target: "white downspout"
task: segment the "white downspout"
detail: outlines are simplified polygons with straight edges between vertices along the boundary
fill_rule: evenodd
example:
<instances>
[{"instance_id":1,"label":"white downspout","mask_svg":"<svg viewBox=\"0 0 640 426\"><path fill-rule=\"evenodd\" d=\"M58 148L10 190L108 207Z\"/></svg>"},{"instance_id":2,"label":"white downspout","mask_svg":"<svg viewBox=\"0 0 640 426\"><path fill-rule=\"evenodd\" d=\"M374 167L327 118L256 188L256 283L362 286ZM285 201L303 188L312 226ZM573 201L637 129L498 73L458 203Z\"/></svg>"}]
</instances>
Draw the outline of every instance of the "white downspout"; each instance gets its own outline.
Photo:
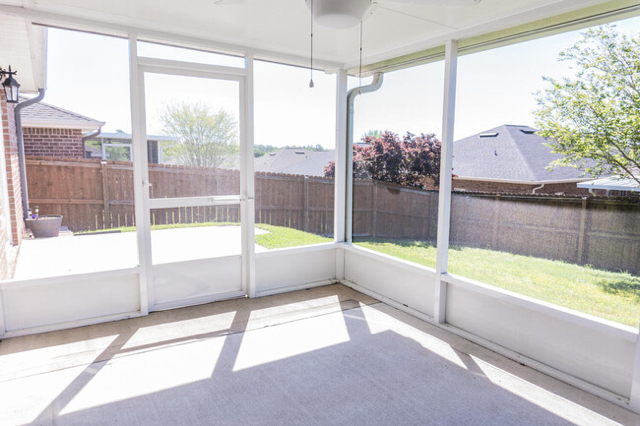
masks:
<instances>
[{"instance_id":1,"label":"white downspout","mask_svg":"<svg viewBox=\"0 0 640 426\"><path fill-rule=\"evenodd\" d=\"M17 142L18 146L19 167L21 186L23 213L23 217L25 220L28 216L29 204L26 169L25 153L23 132L22 127L21 110L30 105L40 102L45 97L45 89L38 89L38 95L31 99L18 103L14 110Z\"/></svg>"},{"instance_id":2,"label":"white downspout","mask_svg":"<svg viewBox=\"0 0 640 426\"><path fill-rule=\"evenodd\" d=\"M533 188L532 190L532 194L536 194L536 191L541 189L545 187L545 184L544 183L542 184L538 187Z\"/></svg>"},{"instance_id":3,"label":"white downspout","mask_svg":"<svg viewBox=\"0 0 640 426\"><path fill-rule=\"evenodd\" d=\"M352 231L353 223L352 219L353 197L353 150L354 128L353 124L355 111L354 106L355 98L362 93L368 93L376 91L380 88L383 82L383 73L374 73L372 83L366 86L357 87L349 91L347 97L347 119L346 174L347 189L346 192L346 206L347 218L345 226L346 232L346 241L352 243Z\"/></svg>"}]
</instances>

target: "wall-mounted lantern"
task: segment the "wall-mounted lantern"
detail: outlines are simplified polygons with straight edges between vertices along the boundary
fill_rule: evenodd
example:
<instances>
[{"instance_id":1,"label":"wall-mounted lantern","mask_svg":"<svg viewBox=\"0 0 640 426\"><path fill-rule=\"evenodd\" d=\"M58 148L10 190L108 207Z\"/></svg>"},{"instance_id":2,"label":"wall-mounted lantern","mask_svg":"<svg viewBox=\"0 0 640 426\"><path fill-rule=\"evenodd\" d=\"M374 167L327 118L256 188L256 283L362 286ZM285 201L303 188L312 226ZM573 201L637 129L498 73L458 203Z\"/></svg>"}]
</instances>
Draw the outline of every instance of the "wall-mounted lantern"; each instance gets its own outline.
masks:
<instances>
[{"instance_id":1,"label":"wall-mounted lantern","mask_svg":"<svg viewBox=\"0 0 640 426\"><path fill-rule=\"evenodd\" d=\"M5 79L2 83L3 88L5 92L6 100L9 103L18 103L19 97L19 90L20 84L12 77L18 73L11 70L11 66L9 66L9 70L7 71L1 68L0 69L0 79L5 78Z\"/></svg>"}]
</instances>

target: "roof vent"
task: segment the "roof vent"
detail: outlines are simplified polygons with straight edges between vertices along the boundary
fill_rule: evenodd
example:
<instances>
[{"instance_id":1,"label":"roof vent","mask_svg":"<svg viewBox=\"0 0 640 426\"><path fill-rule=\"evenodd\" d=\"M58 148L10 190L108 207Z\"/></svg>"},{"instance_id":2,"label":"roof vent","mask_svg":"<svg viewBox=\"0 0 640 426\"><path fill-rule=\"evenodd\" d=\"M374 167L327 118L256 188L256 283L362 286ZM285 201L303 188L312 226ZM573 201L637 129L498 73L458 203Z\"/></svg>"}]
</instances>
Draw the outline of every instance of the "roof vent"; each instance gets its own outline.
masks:
<instances>
[{"instance_id":1,"label":"roof vent","mask_svg":"<svg viewBox=\"0 0 640 426\"><path fill-rule=\"evenodd\" d=\"M490 133L483 133L479 134L479 138L497 137L499 133L497 132L494 132Z\"/></svg>"},{"instance_id":2,"label":"roof vent","mask_svg":"<svg viewBox=\"0 0 640 426\"><path fill-rule=\"evenodd\" d=\"M520 131L525 134L533 134L537 131L536 130L526 129L528 130L522 129Z\"/></svg>"}]
</instances>

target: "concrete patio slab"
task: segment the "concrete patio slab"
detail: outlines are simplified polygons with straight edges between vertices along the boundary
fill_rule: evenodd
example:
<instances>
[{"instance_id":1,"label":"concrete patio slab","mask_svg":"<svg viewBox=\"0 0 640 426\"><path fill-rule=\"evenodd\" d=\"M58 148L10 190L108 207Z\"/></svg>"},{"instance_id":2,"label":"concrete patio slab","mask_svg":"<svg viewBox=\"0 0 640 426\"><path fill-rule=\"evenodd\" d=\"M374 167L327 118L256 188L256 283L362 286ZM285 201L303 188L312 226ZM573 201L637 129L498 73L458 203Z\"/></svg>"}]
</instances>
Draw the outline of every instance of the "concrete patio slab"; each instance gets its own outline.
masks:
<instances>
[{"instance_id":1,"label":"concrete patio slab","mask_svg":"<svg viewBox=\"0 0 640 426\"><path fill-rule=\"evenodd\" d=\"M7 340L0 343L0 402L0 425L212 425L356 425L640 425L638 415L551 378L343 286L333 285L257 299L240 299L156 313L142 318Z\"/></svg>"},{"instance_id":2,"label":"concrete patio slab","mask_svg":"<svg viewBox=\"0 0 640 426\"><path fill-rule=\"evenodd\" d=\"M135 232L92 234L61 237L23 240L17 262L14 279L27 279L130 268L138 265L137 238ZM158 264L201 259L232 255L241 253L241 231L239 226L208 226L206 227L180 228L151 231L152 258L153 264ZM255 245L256 252L267 251L263 246ZM269 232L256 228L256 235Z\"/></svg>"}]
</instances>

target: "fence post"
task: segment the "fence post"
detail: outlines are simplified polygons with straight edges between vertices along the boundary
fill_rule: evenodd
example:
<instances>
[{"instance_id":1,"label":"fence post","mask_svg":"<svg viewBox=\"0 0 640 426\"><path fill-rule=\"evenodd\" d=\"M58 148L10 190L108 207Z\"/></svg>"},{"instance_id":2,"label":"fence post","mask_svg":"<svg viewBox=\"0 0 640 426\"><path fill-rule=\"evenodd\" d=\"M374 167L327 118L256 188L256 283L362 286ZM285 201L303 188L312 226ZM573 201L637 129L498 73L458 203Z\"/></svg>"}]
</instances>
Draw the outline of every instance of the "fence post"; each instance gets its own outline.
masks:
<instances>
[{"instance_id":1,"label":"fence post","mask_svg":"<svg viewBox=\"0 0 640 426\"><path fill-rule=\"evenodd\" d=\"M500 210L501 201L500 194L496 194L495 203L493 222L492 248L492 249L496 249L498 245L499 226Z\"/></svg>"},{"instance_id":2,"label":"fence post","mask_svg":"<svg viewBox=\"0 0 640 426\"><path fill-rule=\"evenodd\" d=\"M103 201L103 229L111 228L111 222L110 201L109 190L108 169L108 165L106 161L102 160L101 163L102 187Z\"/></svg>"},{"instance_id":3,"label":"fence post","mask_svg":"<svg viewBox=\"0 0 640 426\"><path fill-rule=\"evenodd\" d=\"M372 229L371 233L373 238L377 238L377 220L378 190L378 186L375 181L372 180L372 225L371 223Z\"/></svg>"},{"instance_id":4,"label":"fence post","mask_svg":"<svg viewBox=\"0 0 640 426\"><path fill-rule=\"evenodd\" d=\"M309 177L304 175L304 180L303 203L303 230L308 233L309 223Z\"/></svg>"},{"instance_id":5,"label":"fence post","mask_svg":"<svg viewBox=\"0 0 640 426\"><path fill-rule=\"evenodd\" d=\"M215 195L221 195L222 191L222 179L221 175L222 173L220 169L216 169L215 171L216 187L215 192L216 190Z\"/></svg>"},{"instance_id":6,"label":"fence post","mask_svg":"<svg viewBox=\"0 0 640 426\"><path fill-rule=\"evenodd\" d=\"M587 206L588 201L588 197L584 196L586 197L582 197L582 203L581 212L580 225L578 237L577 260L577 264L582 264L584 255L584 244L586 228Z\"/></svg>"}]
</instances>

